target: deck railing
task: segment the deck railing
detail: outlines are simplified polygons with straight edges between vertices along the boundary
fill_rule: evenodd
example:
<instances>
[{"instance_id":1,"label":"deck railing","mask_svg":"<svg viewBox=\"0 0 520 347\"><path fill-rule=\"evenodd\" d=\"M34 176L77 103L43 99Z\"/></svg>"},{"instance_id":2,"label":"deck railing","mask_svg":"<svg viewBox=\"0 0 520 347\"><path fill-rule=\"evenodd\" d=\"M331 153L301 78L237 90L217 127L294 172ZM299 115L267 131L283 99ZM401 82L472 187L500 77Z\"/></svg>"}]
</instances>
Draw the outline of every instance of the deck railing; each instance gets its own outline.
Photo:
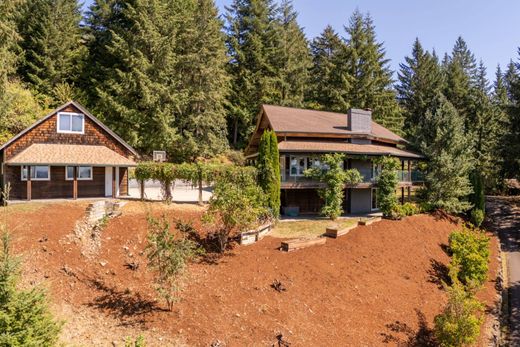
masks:
<instances>
[{"instance_id":1,"label":"deck railing","mask_svg":"<svg viewBox=\"0 0 520 347\"><path fill-rule=\"evenodd\" d=\"M405 182L416 183L423 182L424 175L421 171L415 170L410 171L404 170L398 170L397 173L399 182ZM316 182L311 178L303 176L293 176L289 175L289 170L285 170L285 173L282 177L282 182L293 183ZM362 177L362 183L376 183L377 178L379 174L370 169L357 169L360 173Z\"/></svg>"}]
</instances>

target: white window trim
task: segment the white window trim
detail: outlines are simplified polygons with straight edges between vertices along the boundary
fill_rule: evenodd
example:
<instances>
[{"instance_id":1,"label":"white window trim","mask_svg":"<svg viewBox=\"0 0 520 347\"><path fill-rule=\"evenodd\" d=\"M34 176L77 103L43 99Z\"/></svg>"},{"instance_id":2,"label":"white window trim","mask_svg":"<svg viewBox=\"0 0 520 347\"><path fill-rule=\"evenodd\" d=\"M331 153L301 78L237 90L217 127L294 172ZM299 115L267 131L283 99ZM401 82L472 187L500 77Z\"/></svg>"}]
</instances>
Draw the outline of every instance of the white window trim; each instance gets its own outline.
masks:
<instances>
[{"instance_id":1,"label":"white window trim","mask_svg":"<svg viewBox=\"0 0 520 347\"><path fill-rule=\"evenodd\" d=\"M74 134L84 134L85 128L85 115L81 113L67 112L58 112L57 115L57 132L59 133ZM80 131L64 130L60 130L60 117L61 115L65 115L76 116L81 116L82 118L82 130ZM72 117L71 119L71 128L72 126Z\"/></svg>"},{"instance_id":2,"label":"white window trim","mask_svg":"<svg viewBox=\"0 0 520 347\"><path fill-rule=\"evenodd\" d=\"M294 177L303 177L304 175L305 170L307 170L307 164L308 158L305 156L290 156L289 165L289 176ZM299 161L300 159L304 159L304 169L302 173L300 174L292 174L292 169L291 171L292 165L291 165L293 158L295 158ZM299 165L296 167L299 168Z\"/></svg>"},{"instance_id":3,"label":"white window trim","mask_svg":"<svg viewBox=\"0 0 520 347\"><path fill-rule=\"evenodd\" d=\"M21 168L21 181L27 181L27 178L24 179L23 177L23 173L24 167L26 167L30 166L31 168L31 172L32 174L33 170L32 168L37 166L40 167L47 167L48 171L48 178L32 178L29 180L34 181L50 181L51 177L51 171L50 166L44 165L22 165Z\"/></svg>"},{"instance_id":4,"label":"white window trim","mask_svg":"<svg viewBox=\"0 0 520 347\"><path fill-rule=\"evenodd\" d=\"M378 206L377 196L377 188L371 188L371 211L378 211L380 210ZM376 202L376 208L373 208L372 202L374 197L374 194L376 194L375 196Z\"/></svg>"},{"instance_id":5,"label":"white window trim","mask_svg":"<svg viewBox=\"0 0 520 347\"><path fill-rule=\"evenodd\" d=\"M91 166L87 166L81 165L83 166L78 166L77 174L79 174L79 168L82 167L86 167L90 168L90 177L86 178L83 178L77 177L77 180L80 181L93 180L93 167ZM65 171L65 180L70 181L74 180L74 177L68 177L68 168L71 167L75 167L73 166L66 166Z\"/></svg>"}]
</instances>

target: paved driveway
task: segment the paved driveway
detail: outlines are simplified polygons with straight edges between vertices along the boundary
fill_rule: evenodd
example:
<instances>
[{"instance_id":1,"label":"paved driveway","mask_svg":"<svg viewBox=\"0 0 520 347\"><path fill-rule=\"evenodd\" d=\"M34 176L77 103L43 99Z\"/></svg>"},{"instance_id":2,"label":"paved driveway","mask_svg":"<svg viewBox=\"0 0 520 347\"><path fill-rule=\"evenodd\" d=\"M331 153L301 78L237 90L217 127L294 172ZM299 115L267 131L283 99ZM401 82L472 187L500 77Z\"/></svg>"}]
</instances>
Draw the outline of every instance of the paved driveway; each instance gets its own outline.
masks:
<instances>
[{"instance_id":1,"label":"paved driveway","mask_svg":"<svg viewBox=\"0 0 520 347\"><path fill-rule=\"evenodd\" d=\"M181 181L176 181L172 186L173 195L172 200L175 202L198 202L198 195L199 193L198 188L192 187L189 183ZM145 198L151 200L163 200L163 195L160 183L156 181L145 181ZM129 195L133 198L140 198L140 191L138 182L132 178L129 182ZM203 201L208 201L212 194L211 191L212 191L211 187L203 187Z\"/></svg>"},{"instance_id":2,"label":"paved driveway","mask_svg":"<svg viewBox=\"0 0 520 347\"><path fill-rule=\"evenodd\" d=\"M510 198L498 197L489 197L486 202L487 213L493 227L499 234L502 250L506 255L508 277L507 281L509 302L509 324L510 330L508 346L520 346L520 198L517 198L516 203Z\"/></svg>"}]
</instances>

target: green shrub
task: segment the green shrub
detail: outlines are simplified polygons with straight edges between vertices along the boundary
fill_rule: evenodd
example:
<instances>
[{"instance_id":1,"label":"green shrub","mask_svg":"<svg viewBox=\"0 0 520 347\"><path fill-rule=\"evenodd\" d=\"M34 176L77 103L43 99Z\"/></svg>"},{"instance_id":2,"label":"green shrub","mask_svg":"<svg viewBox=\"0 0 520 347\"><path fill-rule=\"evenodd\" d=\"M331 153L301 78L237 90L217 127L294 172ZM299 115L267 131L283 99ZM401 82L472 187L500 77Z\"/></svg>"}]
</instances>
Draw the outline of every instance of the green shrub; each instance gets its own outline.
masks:
<instances>
[{"instance_id":1,"label":"green shrub","mask_svg":"<svg viewBox=\"0 0 520 347\"><path fill-rule=\"evenodd\" d=\"M377 180L377 200L381 211L385 217L394 218L393 212L399 213L394 217L398 219L402 218L402 214L400 217L401 208L395 206L399 206L395 192L397 188L399 180L397 175L397 171L399 167L399 160L393 157L384 156L377 159L375 163L381 165L381 172Z\"/></svg>"},{"instance_id":2,"label":"green shrub","mask_svg":"<svg viewBox=\"0 0 520 347\"><path fill-rule=\"evenodd\" d=\"M436 339L440 346L447 347L459 347L471 345L475 342L480 333L480 327L482 323L481 313L483 308L482 304L476 300L472 293L465 290L464 286L455 279L454 283L452 287L446 287L448 294L448 302L443 312L439 315L435 317L435 324L434 331Z\"/></svg>"},{"instance_id":3,"label":"green shrub","mask_svg":"<svg viewBox=\"0 0 520 347\"><path fill-rule=\"evenodd\" d=\"M481 285L485 282L487 277L490 252L489 251L489 238L481 230L468 228L465 225L461 230L452 232L449 237L449 246L452 253L452 261L451 266L459 269L458 277L464 284Z\"/></svg>"},{"instance_id":4,"label":"green shrub","mask_svg":"<svg viewBox=\"0 0 520 347\"><path fill-rule=\"evenodd\" d=\"M181 289L182 278L186 270L189 261L201 254L202 250L197 243L187 238L185 234L181 232L173 233L170 230L170 224L164 216L159 221L150 216L148 218L148 243L146 250L148 261L148 266L154 273L157 293L164 298L171 312L174 302L178 299L177 294Z\"/></svg>"},{"instance_id":5,"label":"green shrub","mask_svg":"<svg viewBox=\"0 0 520 347\"><path fill-rule=\"evenodd\" d=\"M480 227L484 220L485 216L484 211L481 209L473 209L471 212L471 220L472 224L476 227Z\"/></svg>"},{"instance_id":6,"label":"green shrub","mask_svg":"<svg viewBox=\"0 0 520 347\"><path fill-rule=\"evenodd\" d=\"M402 205L401 204L397 204L393 206L390 218L398 220L401 219L406 216L411 216L420 213L420 208L415 205L416 204L410 203L409 202Z\"/></svg>"}]
</instances>

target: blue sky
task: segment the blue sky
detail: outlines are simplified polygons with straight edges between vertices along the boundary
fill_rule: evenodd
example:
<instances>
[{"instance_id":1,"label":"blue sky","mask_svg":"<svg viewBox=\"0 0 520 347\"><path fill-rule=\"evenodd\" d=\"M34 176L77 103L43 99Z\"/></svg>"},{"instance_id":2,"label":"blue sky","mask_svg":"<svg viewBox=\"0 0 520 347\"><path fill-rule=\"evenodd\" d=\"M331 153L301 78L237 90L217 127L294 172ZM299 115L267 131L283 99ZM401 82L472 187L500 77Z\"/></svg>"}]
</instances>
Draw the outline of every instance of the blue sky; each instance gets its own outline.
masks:
<instances>
[{"instance_id":1,"label":"blue sky","mask_svg":"<svg viewBox=\"0 0 520 347\"><path fill-rule=\"evenodd\" d=\"M293 4L299 15L299 24L304 27L307 37L311 39L319 34L328 23L343 34L343 26L356 8L364 12L369 12L373 18L379 40L384 42L388 58L391 59L391 68L397 70L399 65L410 52L414 38L418 36L424 47L428 49L434 48L441 58L445 51L450 51L457 37L462 36L477 58L483 60L488 69L488 75L493 79L497 63L505 67L511 58L517 61L517 49L520 45L520 36L516 27L520 25L520 1L515 0L348 0L294 0ZM233 0L215 0L222 12L225 6L230 4ZM86 6L93 0L86 0Z\"/></svg>"}]
</instances>

